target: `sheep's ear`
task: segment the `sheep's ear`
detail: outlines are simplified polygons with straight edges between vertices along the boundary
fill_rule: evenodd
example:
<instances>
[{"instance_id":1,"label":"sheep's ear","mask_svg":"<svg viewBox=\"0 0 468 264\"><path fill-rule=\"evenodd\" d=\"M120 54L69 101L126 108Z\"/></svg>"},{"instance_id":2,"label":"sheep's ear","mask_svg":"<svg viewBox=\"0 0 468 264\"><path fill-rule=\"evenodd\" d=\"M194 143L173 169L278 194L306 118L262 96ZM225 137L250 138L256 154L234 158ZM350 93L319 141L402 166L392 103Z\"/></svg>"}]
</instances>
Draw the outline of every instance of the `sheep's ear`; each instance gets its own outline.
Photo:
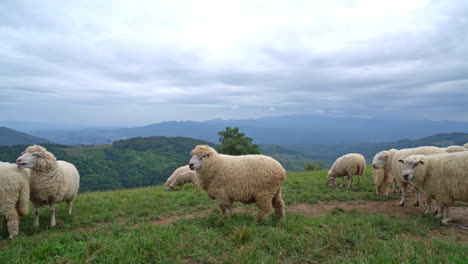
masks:
<instances>
[{"instance_id":1,"label":"sheep's ear","mask_svg":"<svg viewBox=\"0 0 468 264\"><path fill-rule=\"evenodd\" d=\"M420 164L424 164L424 161L422 160L419 161Z\"/></svg>"},{"instance_id":2,"label":"sheep's ear","mask_svg":"<svg viewBox=\"0 0 468 264\"><path fill-rule=\"evenodd\" d=\"M42 158L46 157L45 156L43 152L36 151L32 153L32 155Z\"/></svg>"},{"instance_id":3,"label":"sheep's ear","mask_svg":"<svg viewBox=\"0 0 468 264\"><path fill-rule=\"evenodd\" d=\"M401 162L399 163L404 163L404 160L401 159L397 161Z\"/></svg>"}]
</instances>

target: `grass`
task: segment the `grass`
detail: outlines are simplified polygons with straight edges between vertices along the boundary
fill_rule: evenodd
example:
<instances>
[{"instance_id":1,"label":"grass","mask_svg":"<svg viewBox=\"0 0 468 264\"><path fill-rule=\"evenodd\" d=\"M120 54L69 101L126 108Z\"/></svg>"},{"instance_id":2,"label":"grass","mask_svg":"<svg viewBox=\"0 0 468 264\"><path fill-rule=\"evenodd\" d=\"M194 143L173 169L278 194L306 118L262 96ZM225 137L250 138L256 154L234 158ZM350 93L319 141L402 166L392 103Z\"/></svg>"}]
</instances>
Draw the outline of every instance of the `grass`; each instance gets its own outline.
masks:
<instances>
[{"instance_id":1,"label":"grass","mask_svg":"<svg viewBox=\"0 0 468 264\"><path fill-rule=\"evenodd\" d=\"M13 240L0 239L0 263L404 263L468 263L468 244L459 242L455 238L443 239L431 236L432 231L439 229L437 218L416 213L407 216L387 215L354 209L346 210L338 206L323 216L311 217L299 212L288 213L285 220L277 221L273 215L264 223L257 223L253 214L241 212L234 214L232 218L219 218L216 202L208 199L203 191L186 185L186 191L166 192L162 186L109 192L81 193L75 203L72 217L66 216L66 205L59 205L56 228L49 228L48 208L42 209L39 228L32 228L33 217L29 215L21 219L20 235ZM382 200L374 193L370 169L368 169L359 189L327 188L325 171L288 174L288 179L284 182L283 197L288 206L300 203L334 202L339 201L361 204L368 200ZM181 216L200 211L204 213L191 219L179 219L168 225L154 225L154 221L176 216ZM398 195L394 194L390 198L397 199Z\"/></svg>"}]
</instances>

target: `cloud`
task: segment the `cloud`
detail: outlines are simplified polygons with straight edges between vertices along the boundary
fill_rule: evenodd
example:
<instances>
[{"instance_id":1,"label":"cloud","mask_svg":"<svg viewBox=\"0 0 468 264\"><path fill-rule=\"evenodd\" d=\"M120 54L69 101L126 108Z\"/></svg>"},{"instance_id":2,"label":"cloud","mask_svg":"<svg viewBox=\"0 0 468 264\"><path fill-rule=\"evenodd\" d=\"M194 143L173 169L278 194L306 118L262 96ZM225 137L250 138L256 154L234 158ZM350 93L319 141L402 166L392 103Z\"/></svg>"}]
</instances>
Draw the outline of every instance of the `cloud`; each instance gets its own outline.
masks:
<instances>
[{"instance_id":1,"label":"cloud","mask_svg":"<svg viewBox=\"0 0 468 264\"><path fill-rule=\"evenodd\" d=\"M1 93L0 120L12 120L32 103L42 106L41 117L45 120L74 121L88 124L139 125L169 120L204 120L216 118L248 118L272 115L295 114L322 114L389 118L455 120L468 122L468 107L465 100L468 77L468 21L465 17L468 12L468 4L463 1L394 1L386 3L370 1L261 1L209 2L187 1L183 3L171 1L78 1L66 3L59 1L1 1L0 12L5 15L0 22L0 89Z\"/></svg>"}]
</instances>

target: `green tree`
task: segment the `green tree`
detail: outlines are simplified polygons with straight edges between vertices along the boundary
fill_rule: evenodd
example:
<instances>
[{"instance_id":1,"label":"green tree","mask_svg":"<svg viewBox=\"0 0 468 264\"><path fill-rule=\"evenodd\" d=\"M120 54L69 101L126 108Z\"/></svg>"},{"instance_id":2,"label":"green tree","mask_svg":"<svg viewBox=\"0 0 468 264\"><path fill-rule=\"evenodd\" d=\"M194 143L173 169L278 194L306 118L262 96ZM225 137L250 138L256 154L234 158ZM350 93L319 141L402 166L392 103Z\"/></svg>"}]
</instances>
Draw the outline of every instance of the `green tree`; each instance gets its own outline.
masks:
<instances>
[{"instance_id":1,"label":"green tree","mask_svg":"<svg viewBox=\"0 0 468 264\"><path fill-rule=\"evenodd\" d=\"M218 150L219 153L227 154L232 155L260 154L260 147L256 144L252 144L252 138L246 137L244 133L239 132L239 128L236 127L232 128L227 126L225 131L219 131L218 133L219 137L219 141L221 145Z\"/></svg>"},{"instance_id":2,"label":"green tree","mask_svg":"<svg viewBox=\"0 0 468 264\"><path fill-rule=\"evenodd\" d=\"M318 162L317 160L315 164L310 162L305 165L307 166L304 166L304 171L307 171L320 170L324 169L325 163L324 161L320 160Z\"/></svg>"}]
</instances>

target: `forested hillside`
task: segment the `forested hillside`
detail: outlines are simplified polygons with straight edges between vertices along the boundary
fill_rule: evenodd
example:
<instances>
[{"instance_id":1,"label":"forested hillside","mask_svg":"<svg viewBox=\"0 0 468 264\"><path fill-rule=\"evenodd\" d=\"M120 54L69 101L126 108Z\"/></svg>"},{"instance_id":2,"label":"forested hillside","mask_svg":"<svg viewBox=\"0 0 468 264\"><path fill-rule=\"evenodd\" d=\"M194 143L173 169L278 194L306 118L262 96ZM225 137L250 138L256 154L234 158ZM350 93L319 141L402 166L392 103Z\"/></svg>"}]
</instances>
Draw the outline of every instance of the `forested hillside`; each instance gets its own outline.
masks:
<instances>
[{"instance_id":1,"label":"forested hillside","mask_svg":"<svg viewBox=\"0 0 468 264\"><path fill-rule=\"evenodd\" d=\"M176 168L187 164L190 159L189 153L197 144L212 144L201 140L179 137L172 138L164 137L150 137L146 138L136 138L117 141L110 145L89 146L81 147L71 147L62 145L48 144L43 145L59 159L69 161L76 165L81 175L80 192L99 190L110 190L155 185L163 183L167 178ZM0 146L0 160L14 163L16 159L28 145L16 145L14 146Z\"/></svg>"}]
</instances>

